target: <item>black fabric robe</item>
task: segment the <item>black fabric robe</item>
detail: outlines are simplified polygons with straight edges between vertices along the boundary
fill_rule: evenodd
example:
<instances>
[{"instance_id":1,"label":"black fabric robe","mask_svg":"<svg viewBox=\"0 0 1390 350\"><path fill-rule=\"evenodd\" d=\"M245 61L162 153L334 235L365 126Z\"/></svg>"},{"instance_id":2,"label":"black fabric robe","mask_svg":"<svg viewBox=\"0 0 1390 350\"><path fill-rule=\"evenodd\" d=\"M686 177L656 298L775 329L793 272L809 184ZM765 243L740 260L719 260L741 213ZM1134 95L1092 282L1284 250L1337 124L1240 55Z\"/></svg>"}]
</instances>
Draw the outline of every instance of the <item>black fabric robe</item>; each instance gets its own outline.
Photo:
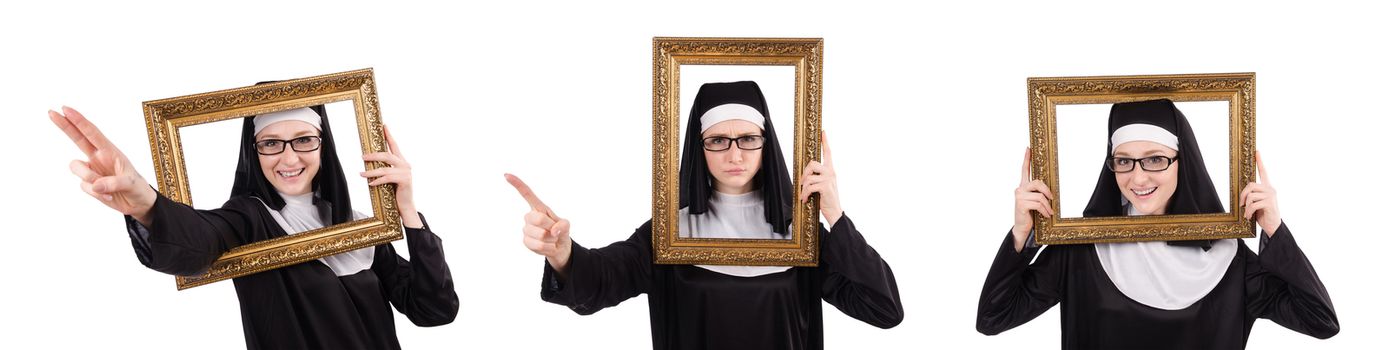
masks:
<instances>
[{"instance_id":1,"label":"black fabric robe","mask_svg":"<svg viewBox=\"0 0 1390 350\"><path fill-rule=\"evenodd\" d=\"M439 239L426 225L419 229L405 228L406 241L412 261L401 258L390 243L377 246L371 268L346 276L337 276L328 266L316 260L233 279L240 305L247 349L399 349L391 305L418 326L435 326L450 323L456 316L459 303ZM287 235L258 199L247 196L234 197L216 210L197 210L160 195L151 211L152 224L146 228L127 215L128 227L136 254L142 264L154 270L177 275L187 275L202 272L222 253L234 247Z\"/></svg>"},{"instance_id":2,"label":"black fabric robe","mask_svg":"<svg viewBox=\"0 0 1390 350\"><path fill-rule=\"evenodd\" d=\"M782 272L754 277L729 276L690 265L657 265L653 263L650 221L643 225L628 239L603 248L589 249L574 243L565 278L559 278L549 264L545 265L541 294L542 300L567 306L580 315L588 315L643 293L648 294L653 349L823 349L821 300L825 300L850 316L880 328L890 328L902 322L903 310L894 276L889 266L854 227L848 216L843 216L828 232L821 230L820 262L818 267L796 267Z\"/></svg>"},{"instance_id":3,"label":"black fabric robe","mask_svg":"<svg viewBox=\"0 0 1390 350\"><path fill-rule=\"evenodd\" d=\"M1029 247L1015 253L1012 234L1007 235L996 256L981 293L977 318L977 330L990 336L1030 321L1058 303L1062 304L1062 349L1243 349L1256 318L1266 318L1292 330L1319 338L1328 338L1339 332L1339 324L1329 296L1309 261L1299 248L1286 225L1281 224L1272 238L1261 232L1261 252L1257 255L1240 240L1237 253L1223 278L1211 292L1191 306L1180 310L1163 310L1144 305L1130 299L1117 289L1101 266L1093 245L1054 245L1047 248L1029 265L1040 248Z\"/></svg>"}]
</instances>

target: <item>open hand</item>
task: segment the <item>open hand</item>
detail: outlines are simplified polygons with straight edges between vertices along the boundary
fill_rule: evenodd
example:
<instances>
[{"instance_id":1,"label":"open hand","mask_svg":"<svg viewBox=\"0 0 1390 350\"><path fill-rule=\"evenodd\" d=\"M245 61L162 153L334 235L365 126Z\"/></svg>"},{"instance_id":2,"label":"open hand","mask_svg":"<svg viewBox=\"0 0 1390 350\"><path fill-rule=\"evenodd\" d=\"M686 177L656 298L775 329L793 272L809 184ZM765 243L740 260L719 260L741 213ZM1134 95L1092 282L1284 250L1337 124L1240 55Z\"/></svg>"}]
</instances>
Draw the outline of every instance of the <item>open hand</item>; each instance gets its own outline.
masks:
<instances>
[{"instance_id":1,"label":"open hand","mask_svg":"<svg viewBox=\"0 0 1390 350\"><path fill-rule=\"evenodd\" d=\"M130 215L143 224L150 225L149 212L153 206L158 194L136 170L125 155L109 141L99 129L79 112L69 107L62 107L63 113L51 110L47 112L51 121L68 136L87 157L87 161L73 160L70 164L70 171L81 179L82 190L105 205L125 215Z\"/></svg>"}]
</instances>

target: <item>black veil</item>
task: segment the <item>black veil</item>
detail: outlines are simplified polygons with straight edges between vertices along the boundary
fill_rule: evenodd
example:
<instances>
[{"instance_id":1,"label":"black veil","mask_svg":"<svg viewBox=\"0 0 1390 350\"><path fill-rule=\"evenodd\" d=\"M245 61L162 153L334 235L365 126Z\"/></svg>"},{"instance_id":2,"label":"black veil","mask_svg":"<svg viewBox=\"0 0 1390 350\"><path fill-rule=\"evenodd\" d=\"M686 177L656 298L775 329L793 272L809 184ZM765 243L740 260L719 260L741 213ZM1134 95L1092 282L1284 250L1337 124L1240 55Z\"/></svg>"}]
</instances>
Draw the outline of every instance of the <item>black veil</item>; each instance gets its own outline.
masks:
<instances>
[{"instance_id":1,"label":"black veil","mask_svg":"<svg viewBox=\"0 0 1390 350\"><path fill-rule=\"evenodd\" d=\"M768 111L766 101L758 85L751 81L709 83L702 85L695 97L686 128L680 171L680 207L687 208L690 214L703 214L709 209L708 201L714 193L713 181L704 156L700 117L708 110L724 104L744 104L757 110L764 115L763 135L765 139L761 154L761 166L752 180L756 189L760 190L764 202L766 219L776 233L785 234L792 218L792 186L789 172Z\"/></svg>"},{"instance_id":2,"label":"black veil","mask_svg":"<svg viewBox=\"0 0 1390 350\"><path fill-rule=\"evenodd\" d=\"M1109 117L1108 126L1109 134L1113 135L1116 130L1129 124L1149 124L1165 129L1178 137L1178 182L1174 193L1167 205L1165 214L1196 214L1225 213L1224 208L1208 172L1194 133L1187 119L1170 99L1153 100L1113 104ZM1103 164L1096 187L1083 215L1084 217L1123 216L1127 214L1121 201L1123 197L1113 171ZM1107 141L1106 156L1110 156L1114 146ZM1200 240L1199 245L1209 246L1209 242Z\"/></svg>"}]
</instances>

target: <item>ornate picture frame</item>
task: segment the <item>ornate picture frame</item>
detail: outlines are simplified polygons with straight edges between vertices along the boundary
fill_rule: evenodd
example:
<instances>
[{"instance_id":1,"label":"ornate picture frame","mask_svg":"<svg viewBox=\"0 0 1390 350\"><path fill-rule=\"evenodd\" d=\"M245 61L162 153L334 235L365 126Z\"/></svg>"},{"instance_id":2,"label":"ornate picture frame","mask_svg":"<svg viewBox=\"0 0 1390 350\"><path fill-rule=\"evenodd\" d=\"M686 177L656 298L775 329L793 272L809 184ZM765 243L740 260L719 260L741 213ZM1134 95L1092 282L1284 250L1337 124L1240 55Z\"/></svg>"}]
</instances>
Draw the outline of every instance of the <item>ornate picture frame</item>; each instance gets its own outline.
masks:
<instances>
[{"instance_id":1,"label":"ornate picture frame","mask_svg":"<svg viewBox=\"0 0 1390 350\"><path fill-rule=\"evenodd\" d=\"M1031 78L1027 79L1032 178L1044 180L1055 196L1051 202L1053 211L1060 214L1061 188L1059 184L1058 153L1057 106L1072 104L1108 104L1167 98L1175 102L1208 101L1227 101L1229 114L1229 199L1226 212L1218 214L1161 215L1141 216L1046 218L1034 211L1035 239L1038 244L1068 244L1173 240L1200 240L1255 237L1254 222L1243 217L1243 210L1236 199L1245 185L1255 180L1255 73L1230 73L1225 74L1196 74ZM1219 152L1219 149L1206 149L1205 153Z\"/></svg>"},{"instance_id":2,"label":"ornate picture frame","mask_svg":"<svg viewBox=\"0 0 1390 350\"><path fill-rule=\"evenodd\" d=\"M143 107L159 192L172 200L189 205L193 203L180 132L181 127L231 120L272 112L351 100L356 112L355 119L363 153L384 152L386 147L373 73L371 68L143 102ZM256 242L233 248L212 263L208 270L198 275L176 276L177 289L181 290L313 260L357 249L374 246L403 238L399 213L396 207L394 183L369 187L368 193L371 200L372 217L316 229L274 239ZM365 162L368 170L386 166L380 162Z\"/></svg>"},{"instance_id":3,"label":"ornate picture frame","mask_svg":"<svg viewBox=\"0 0 1390 350\"><path fill-rule=\"evenodd\" d=\"M775 240L759 239L716 239L681 237L678 232L680 153L682 131L681 118L682 114L680 82L682 65L777 66L794 66L794 102L790 103L794 115L793 152L787 158L791 165L794 191L799 191L800 172L809 162L820 158L823 40L819 38L676 38L658 37L653 39L653 62L652 233L653 255L656 264L756 265L761 266L816 266L818 262L819 232L818 195L804 203L794 201L790 239Z\"/></svg>"}]
</instances>

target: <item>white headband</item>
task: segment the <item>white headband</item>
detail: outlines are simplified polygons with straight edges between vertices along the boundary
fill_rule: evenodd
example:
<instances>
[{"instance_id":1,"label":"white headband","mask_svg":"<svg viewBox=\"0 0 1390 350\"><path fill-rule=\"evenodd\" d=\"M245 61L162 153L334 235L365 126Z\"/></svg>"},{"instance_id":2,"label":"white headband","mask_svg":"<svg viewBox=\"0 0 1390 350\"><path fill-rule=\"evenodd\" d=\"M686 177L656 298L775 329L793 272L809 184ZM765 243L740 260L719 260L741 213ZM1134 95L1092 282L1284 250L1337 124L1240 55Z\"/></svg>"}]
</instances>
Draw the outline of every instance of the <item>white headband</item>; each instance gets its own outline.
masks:
<instances>
[{"instance_id":1,"label":"white headband","mask_svg":"<svg viewBox=\"0 0 1390 350\"><path fill-rule=\"evenodd\" d=\"M1118 146L1125 143L1135 141L1150 141L1170 148L1174 150L1178 150L1178 137L1171 132L1167 130L1157 126L1149 124L1129 124L1118 129L1111 135L1111 152L1112 154Z\"/></svg>"},{"instance_id":2,"label":"white headband","mask_svg":"<svg viewBox=\"0 0 1390 350\"><path fill-rule=\"evenodd\" d=\"M729 120L743 120L751 122L763 129L765 118L761 113L752 107L744 104L730 103L717 106L706 111L700 118L702 133L717 123Z\"/></svg>"},{"instance_id":3,"label":"white headband","mask_svg":"<svg viewBox=\"0 0 1390 350\"><path fill-rule=\"evenodd\" d=\"M309 124L320 130L322 129L320 122L320 116L310 108L299 108L294 109L263 114L257 116L253 118L254 130L253 135L258 135L263 129L272 124L283 121L301 121Z\"/></svg>"}]
</instances>

